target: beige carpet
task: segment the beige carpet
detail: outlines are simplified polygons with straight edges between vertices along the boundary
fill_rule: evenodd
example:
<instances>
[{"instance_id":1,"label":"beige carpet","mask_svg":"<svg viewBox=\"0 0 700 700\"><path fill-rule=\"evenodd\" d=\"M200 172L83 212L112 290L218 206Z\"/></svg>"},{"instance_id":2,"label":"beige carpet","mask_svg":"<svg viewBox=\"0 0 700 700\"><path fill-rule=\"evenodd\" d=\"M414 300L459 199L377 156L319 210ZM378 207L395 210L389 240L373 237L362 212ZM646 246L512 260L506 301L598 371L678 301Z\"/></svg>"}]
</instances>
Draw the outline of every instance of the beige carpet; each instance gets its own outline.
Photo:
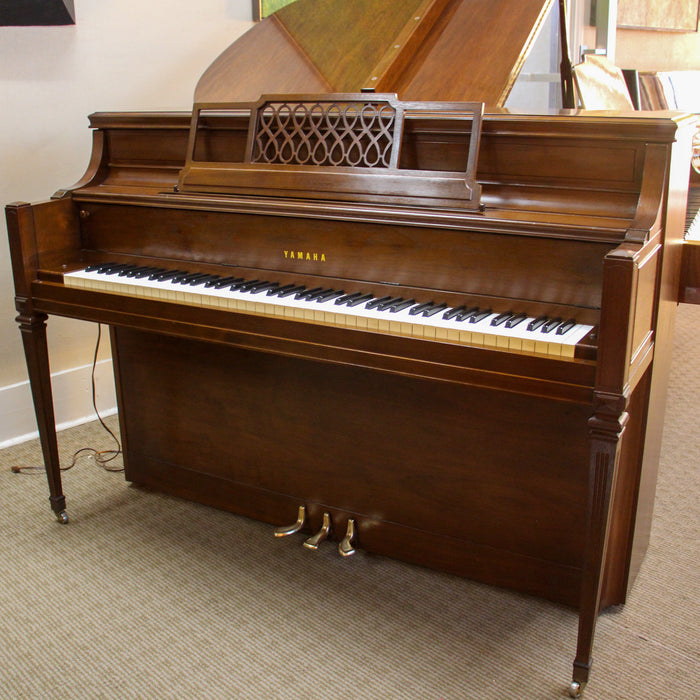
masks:
<instances>
[{"instance_id":1,"label":"beige carpet","mask_svg":"<svg viewBox=\"0 0 700 700\"><path fill-rule=\"evenodd\" d=\"M300 539L275 540L269 527L222 512L129 487L120 474L108 474L86 460L64 475L71 523L60 527L50 514L44 475L16 475L8 467L41 463L35 442L0 452L0 560L0 698L217 698L470 700L564 698L575 649L576 615L567 608L362 553L343 561L331 545L314 554L302 548ZM700 699L699 465L700 367L697 344L700 333L700 308L682 307L680 311L654 525L650 549L627 606L603 614L598 625L593 674L585 695L590 699ZM110 448L110 439L96 423L60 434L62 454L66 457L79 447Z\"/></svg>"}]
</instances>

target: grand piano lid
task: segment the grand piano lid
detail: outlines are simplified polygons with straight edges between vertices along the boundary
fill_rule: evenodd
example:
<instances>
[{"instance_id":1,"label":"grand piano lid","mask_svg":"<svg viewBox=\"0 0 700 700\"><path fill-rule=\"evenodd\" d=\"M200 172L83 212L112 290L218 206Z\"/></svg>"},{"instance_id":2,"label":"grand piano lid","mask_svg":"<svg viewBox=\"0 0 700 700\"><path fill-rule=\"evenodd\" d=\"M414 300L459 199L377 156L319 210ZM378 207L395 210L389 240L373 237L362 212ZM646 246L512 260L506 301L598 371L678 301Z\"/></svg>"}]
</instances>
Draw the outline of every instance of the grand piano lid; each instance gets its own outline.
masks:
<instances>
[{"instance_id":1,"label":"grand piano lid","mask_svg":"<svg viewBox=\"0 0 700 700\"><path fill-rule=\"evenodd\" d=\"M478 101L494 108L504 104L554 0L360 0L297 0L254 26L220 55L204 73L196 87L194 99L196 103L233 102L254 102L264 93L320 93L373 91L395 93L403 100L454 101Z\"/></svg>"}]
</instances>

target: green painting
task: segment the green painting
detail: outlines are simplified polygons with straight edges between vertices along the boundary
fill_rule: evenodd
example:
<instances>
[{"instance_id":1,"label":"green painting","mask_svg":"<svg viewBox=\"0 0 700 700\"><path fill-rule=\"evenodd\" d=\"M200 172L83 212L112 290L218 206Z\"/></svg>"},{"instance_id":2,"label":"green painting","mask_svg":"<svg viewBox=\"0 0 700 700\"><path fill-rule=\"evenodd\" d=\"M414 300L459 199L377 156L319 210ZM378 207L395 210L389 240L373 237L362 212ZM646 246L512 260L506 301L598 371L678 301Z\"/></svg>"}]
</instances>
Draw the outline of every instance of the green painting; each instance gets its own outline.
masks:
<instances>
[{"instance_id":1,"label":"green painting","mask_svg":"<svg viewBox=\"0 0 700 700\"><path fill-rule=\"evenodd\" d=\"M253 0L253 19L257 21L265 18L287 5L295 1L296 0Z\"/></svg>"}]
</instances>

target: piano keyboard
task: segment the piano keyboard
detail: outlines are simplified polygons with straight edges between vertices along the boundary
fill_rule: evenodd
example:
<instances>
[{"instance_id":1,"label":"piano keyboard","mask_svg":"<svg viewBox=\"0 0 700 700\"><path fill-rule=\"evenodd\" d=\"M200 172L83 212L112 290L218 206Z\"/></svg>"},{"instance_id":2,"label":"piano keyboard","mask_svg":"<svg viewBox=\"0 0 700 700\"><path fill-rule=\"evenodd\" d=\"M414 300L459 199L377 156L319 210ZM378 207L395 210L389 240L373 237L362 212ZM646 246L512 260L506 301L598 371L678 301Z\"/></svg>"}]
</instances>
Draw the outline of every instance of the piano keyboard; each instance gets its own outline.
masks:
<instances>
[{"instance_id":1,"label":"piano keyboard","mask_svg":"<svg viewBox=\"0 0 700 700\"><path fill-rule=\"evenodd\" d=\"M473 346L481 346L573 358L576 345L594 328L569 319L529 316L525 313L503 312L467 305L454 307L444 303L389 296L377 297L369 293L356 292L349 295L338 289L278 283L272 280L248 279L116 263L104 263L63 275L66 286L189 305L223 309L248 314L282 318L346 328L352 328Z\"/></svg>"}]
</instances>

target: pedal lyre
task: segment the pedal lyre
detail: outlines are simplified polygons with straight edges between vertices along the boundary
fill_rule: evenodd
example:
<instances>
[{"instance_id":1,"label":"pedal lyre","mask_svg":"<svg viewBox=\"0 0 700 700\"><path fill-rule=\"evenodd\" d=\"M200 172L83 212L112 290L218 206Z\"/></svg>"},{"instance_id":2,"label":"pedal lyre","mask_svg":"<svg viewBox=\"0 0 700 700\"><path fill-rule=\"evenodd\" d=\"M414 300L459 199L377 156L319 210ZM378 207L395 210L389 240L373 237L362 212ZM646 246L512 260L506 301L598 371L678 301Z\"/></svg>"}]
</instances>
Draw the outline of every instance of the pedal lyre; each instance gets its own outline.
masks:
<instances>
[{"instance_id":1,"label":"pedal lyre","mask_svg":"<svg viewBox=\"0 0 700 700\"><path fill-rule=\"evenodd\" d=\"M331 530L331 519L329 513L325 512L324 511L321 529L316 534L309 538L304 543L304 547L314 550L317 550L321 542L327 539Z\"/></svg>"},{"instance_id":2,"label":"pedal lyre","mask_svg":"<svg viewBox=\"0 0 700 700\"><path fill-rule=\"evenodd\" d=\"M298 516L296 522L288 526L280 526L275 528L274 533L274 537L282 537L290 535L300 531L304 527L306 516L306 510L304 505L300 505L298 511Z\"/></svg>"}]
</instances>

